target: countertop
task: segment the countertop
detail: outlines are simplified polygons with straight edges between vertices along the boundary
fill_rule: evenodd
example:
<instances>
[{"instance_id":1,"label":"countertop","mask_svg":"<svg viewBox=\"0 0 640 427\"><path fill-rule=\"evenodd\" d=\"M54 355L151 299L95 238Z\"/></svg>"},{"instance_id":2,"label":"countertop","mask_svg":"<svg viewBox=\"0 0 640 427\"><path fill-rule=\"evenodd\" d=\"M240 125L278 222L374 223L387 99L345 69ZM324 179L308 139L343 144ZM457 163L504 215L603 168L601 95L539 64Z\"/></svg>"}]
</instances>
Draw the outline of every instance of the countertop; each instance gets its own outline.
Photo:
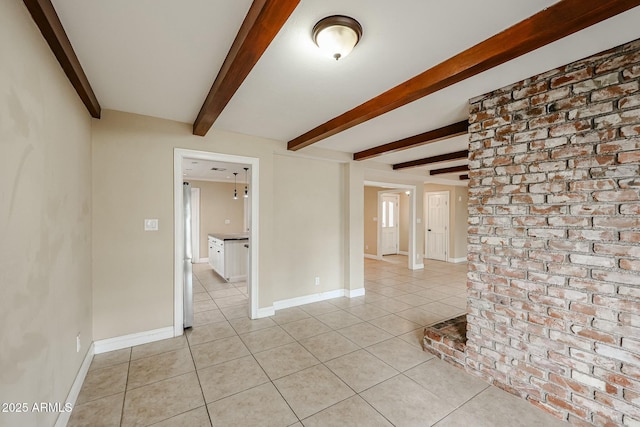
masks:
<instances>
[{"instance_id":1,"label":"countertop","mask_svg":"<svg viewBox=\"0 0 640 427\"><path fill-rule=\"evenodd\" d=\"M217 233L209 233L208 236L215 238L219 240L227 241L228 240L248 240L249 238L249 233L235 233L231 234Z\"/></svg>"}]
</instances>

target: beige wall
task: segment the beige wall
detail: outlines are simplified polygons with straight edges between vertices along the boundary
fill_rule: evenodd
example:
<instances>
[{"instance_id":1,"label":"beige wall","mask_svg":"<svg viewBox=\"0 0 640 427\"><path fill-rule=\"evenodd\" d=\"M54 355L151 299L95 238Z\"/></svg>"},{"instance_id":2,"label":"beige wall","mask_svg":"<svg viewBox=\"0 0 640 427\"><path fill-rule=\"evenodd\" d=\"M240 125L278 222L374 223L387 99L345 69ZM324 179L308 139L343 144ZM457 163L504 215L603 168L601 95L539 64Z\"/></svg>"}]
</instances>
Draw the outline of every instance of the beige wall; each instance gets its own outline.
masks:
<instances>
[{"instance_id":1,"label":"beige wall","mask_svg":"<svg viewBox=\"0 0 640 427\"><path fill-rule=\"evenodd\" d=\"M244 208L245 198L241 196L244 192L244 184L238 186L240 197L236 200L233 199L234 184L230 183L188 180L193 188L200 188L200 258L208 258L208 242L207 238L209 233L235 233L244 232ZM225 220L230 220L229 224L225 224Z\"/></svg>"},{"instance_id":2,"label":"beige wall","mask_svg":"<svg viewBox=\"0 0 640 427\"><path fill-rule=\"evenodd\" d=\"M0 402L64 402L92 340L91 267L91 196L90 117L21 1L1 1L0 6L0 280L2 292L0 299ZM0 414L0 426L45 426L54 424L58 413ZM76 353L76 336L81 333L81 351Z\"/></svg>"},{"instance_id":3,"label":"beige wall","mask_svg":"<svg viewBox=\"0 0 640 427\"><path fill-rule=\"evenodd\" d=\"M377 221L373 221L378 215L378 192L384 189L383 188L377 187L365 186L364 191L364 240L365 248L364 253L367 254L377 256Z\"/></svg>"},{"instance_id":4,"label":"beige wall","mask_svg":"<svg viewBox=\"0 0 640 427\"><path fill-rule=\"evenodd\" d=\"M399 193L399 218L398 222L399 228L399 252L409 252L409 234L410 212L410 198L404 191Z\"/></svg>"},{"instance_id":5,"label":"beige wall","mask_svg":"<svg viewBox=\"0 0 640 427\"><path fill-rule=\"evenodd\" d=\"M273 198L276 213L274 220L274 240L271 247L276 257L271 267L273 272L272 283L275 301L343 288L344 284L343 210L344 211L342 166L334 162L296 158L287 156L275 155L274 189ZM320 286L315 286L315 277L320 277Z\"/></svg>"},{"instance_id":6,"label":"beige wall","mask_svg":"<svg viewBox=\"0 0 640 427\"><path fill-rule=\"evenodd\" d=\"M344 193L345 183L341 165L337 162L319 161L290 156L286 150L285 143L212 129L204 138L192 135L189 124L106 110L102 119L93 121L94 199L94 333L96 340L170 326L173 322L173 266L174 246L173 223L173 151L175 147L259 158L260 203L259 208L259 307L270 307L273 302L317 292L344 288ZM159 218L159 232L143 232L143 218ZM315 276L321 276L321 287L313 285ZM121 191L127 187L134 191Z\"/></svg>"},{"instance_id":7,"label":"beige wall","mask_svg":"<svg viewBox=\"0 0 640 427\"><path fill-rule=\"evenodd\" d=\"M449 191L450 208L449 217L450 226L449 241L449 258L466 258L467 254L468 190L467 186L451 186L436 184L424 184L424 192L434 192ZM425 212L425 224L427 224L426 211Z\"/></svg>"}]
</instances>

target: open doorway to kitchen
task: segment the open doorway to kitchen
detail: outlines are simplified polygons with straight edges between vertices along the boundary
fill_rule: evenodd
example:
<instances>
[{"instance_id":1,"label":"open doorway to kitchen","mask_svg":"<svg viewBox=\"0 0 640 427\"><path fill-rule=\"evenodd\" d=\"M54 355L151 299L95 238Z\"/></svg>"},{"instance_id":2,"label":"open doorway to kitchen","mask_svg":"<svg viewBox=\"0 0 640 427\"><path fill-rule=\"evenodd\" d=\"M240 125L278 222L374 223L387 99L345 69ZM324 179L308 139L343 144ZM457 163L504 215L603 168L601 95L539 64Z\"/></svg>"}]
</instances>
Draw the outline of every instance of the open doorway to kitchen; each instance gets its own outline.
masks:
<instances>
[{"instance_id":1,"label":"open doorway to kitchen","mask_svg":"<svg viewBox=\"0 0 640 427\"><path fill-rule=\"evenodd\" d=\"M248 317L257 319L258 303L258 268L259 160L255 158L183 149L174 149L174 231L175 235L174 286L174 335L181 335L189 320L188 311L193 308L193 293L185 292L190 287L189 280L197 279L191 286L200 285L198 275L206 273L221 283L237 284L246 281L246 296L242 299L248 302L246 309ZM193 203L187 208L185 202L199 192L198 258L187 260L195 255L193 233ZM190 275L190 266L194 266L196 275ZM188 196L185 187L191 187Z\"/></svg>"}]
</instances>

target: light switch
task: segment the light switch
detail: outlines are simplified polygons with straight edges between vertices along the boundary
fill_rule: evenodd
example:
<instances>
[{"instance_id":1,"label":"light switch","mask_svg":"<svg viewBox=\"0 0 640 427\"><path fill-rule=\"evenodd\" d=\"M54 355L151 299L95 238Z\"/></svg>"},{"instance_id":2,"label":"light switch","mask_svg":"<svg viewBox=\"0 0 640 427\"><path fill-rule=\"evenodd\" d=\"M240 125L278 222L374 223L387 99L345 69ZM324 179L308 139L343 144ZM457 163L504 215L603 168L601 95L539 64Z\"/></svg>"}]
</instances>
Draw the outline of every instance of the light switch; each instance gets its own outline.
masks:
<instances>
[{"instance_id":1,"label":"light switch","mask_svg":"<svg viewBox=\"0 0 640 427\"><path fill-rule=\"evenodd\" d=\"M420 224L421 222L421 218L417 218L416 220L417 224Z\"/></svg>"},{"instance_id":2,"label":"light switch","mask_svg":"<svg viewBox=\"0 0 640 427\"><path fill-rule=\"evenodd\" d=\"M158 219L145 219L144 222L144 230L147 231L158 231Z\"/></svg>"},{"instance_id":3,"label":"light switch","mask_svg":"<svg viewBox=\"0 0 640 427\"><path fill-rule=\"evenodd\" d=\"M225 224L227 224L227 225L231 223L232 222L228 219L225 219Z\"/></svg>"}]
</instances>

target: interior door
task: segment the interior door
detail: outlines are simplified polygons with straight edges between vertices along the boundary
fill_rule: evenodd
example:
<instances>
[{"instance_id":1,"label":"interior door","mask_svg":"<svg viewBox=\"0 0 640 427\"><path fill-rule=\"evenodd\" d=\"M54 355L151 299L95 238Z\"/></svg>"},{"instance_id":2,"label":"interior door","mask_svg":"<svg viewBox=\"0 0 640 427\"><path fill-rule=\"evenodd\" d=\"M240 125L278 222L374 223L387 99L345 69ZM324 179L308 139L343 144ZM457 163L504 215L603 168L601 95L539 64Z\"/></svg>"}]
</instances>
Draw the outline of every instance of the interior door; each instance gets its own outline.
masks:
<instances>
[{"instance_id":1,"label":"interior door","mask_svg":"<svg viewBox=\"0 0 640 427\"><path fill-rule=\"evenodd\" d=\"M427 193L426 201L427 205L427 223L425 240L426 246L426 257L430 259L445 261L447 260L448 242L449 214L449 194L448 193Z\"/></svg>"},{"instance_id":2,"label":"interior door","mask_svg":"<svg viewBox=\"0 0 640 427\"><path fill-rule=\"evenodd\" d=\"M398 220L399 198L398 194L383 194L381 197L381 252L382 255L398 254L398 243L399 235Z\"/></svg>"}]
</instances>

